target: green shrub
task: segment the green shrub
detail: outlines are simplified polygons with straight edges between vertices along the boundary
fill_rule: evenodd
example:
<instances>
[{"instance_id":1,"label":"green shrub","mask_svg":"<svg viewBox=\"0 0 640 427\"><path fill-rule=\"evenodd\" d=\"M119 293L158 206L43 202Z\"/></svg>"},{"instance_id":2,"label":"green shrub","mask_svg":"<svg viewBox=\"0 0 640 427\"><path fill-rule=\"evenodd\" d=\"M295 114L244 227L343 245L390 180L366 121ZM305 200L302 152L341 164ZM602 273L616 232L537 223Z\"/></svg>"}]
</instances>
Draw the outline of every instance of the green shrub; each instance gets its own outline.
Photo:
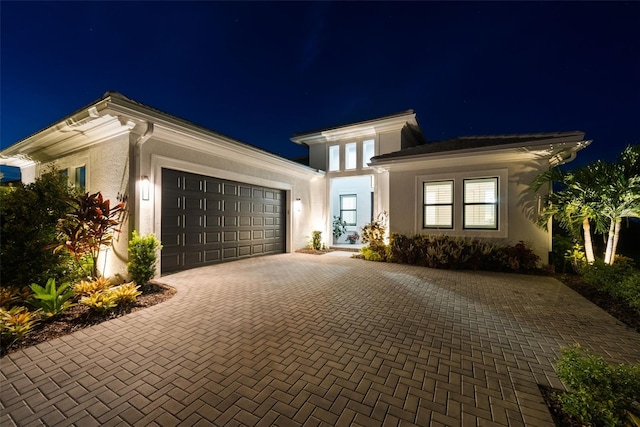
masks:
<instances>
[{"instance_id":1,"label":"green shrub","mask_svg":"<svg viewBox=\"0 0 640 427\"><path fill-rule=\"evenodd\" d=\"M73 280L77 275L77 269L70 256L65 252L54 253L52 249L59 243L56 234L56 225L59 219L64 217L70 210L67 200L75 194L73 189L68 185L67 177L52 167L29 185L18 184L9 191L0 191L0 266L0 282L4 286L12 285L20 287L33 283L43 283L49 278L64 281Z\"/></svg>"},{"instance_id":2,"label":"green shrub","mask_svg":"<svg viewBox=\"0 0 640 427\"><path fill-rule=\"evenodd\" d=\"M30 286L34 294L29 303L42 311L43 315L47 317L51 317L60 313L74 305L69 299L73 296L73 290L68 282L63 284L56 288L55 278L49 278L44 288L43 287L35 283Z\"/></svg>"},{"instance_id":3,"label":"green shrub","mask_svg":"<svg viewBox=\"0 0 640 427\"><path fill-rule=\"evenodd\" d=\"M321 250L321 239L322 231L320 231L314 230L316 231L312 231L312 248L315 250Z\"/></svg>"},{"instance_id":4,"label":"green shrub","mask_svg":"<svg viewBox=\"0 0 640 427\"><path fill-rule=\"evenodd\" d=\"M633 267L633 261L622 258L610 265L604 264L603 260L597 260L591 265L586 265L583 270L583 277L586 282L603 291L615 297L623 299L632 307L640 313L640 271Z\"/></svg>"},{"instance_id":5,"label":"green shrub","mask_svg":"<svg viewBox=\"0 0 640 427\"><path fill-rule=\"evenodd\" d=\"M333 229L332 234L333 232L333 236L336 240L344 234L346 233L346 221L344 221L341 217L335 216L334 215L332 225Z\"/></svg>"},{"instance_id":6,"label":"green shrub","mask_svg":"<svg viewBox=\"0 0 640 427\"><path fill-rule=\"evenodd\" d=\"M10 344L23 338L30 333L32 329L38 322L38 312L29 312L26 307L18 306L7 310L0 308L0 335L4 344L6 339Z\"/></svg>"},{"instance_id":7,"label":"green shrub","mask_svg":"<svg viewBox=\"0 0 640 427\"><path fill-rule=\"evenodd\" d=\"M127 267L132 280L138 284L144 286L156 275L157 252L161 249L161 245L153 233L142 238L135 229L128 246L129 260Z\"/></svg>"},{"instance_id":8,"label":"green shrub","mask_svg":"<svg viewBox=\"0 0 640 427\"><path fill-rule=\"evenodd\" d=\"M365 225L362 229L362 235L361 237L362 243L369 243L376 246L384 245L384 241L386 233L387 225L387 221L388 215L386 211L384 211L379 213L375 220Z\"/></svg>"},{"instance_id":9,"label":"green shrub","mask_svg":"<svg viewBox=\"0 0 640 427\"><path fill-rule=\"evenodd\" d=\"M366 260L371 261L386 262L388 258L387 247L384 245L368 245L370 246L365 246L360 249L361 253Z\"/></svg>"},{"instance_id":10,"label":"green shrub","mask_svg":"<svg viewBox=\"0 0 640 427\"><path fill-rule=\"evenodd\" d=\"M608 365L603 358L583 350L577 345L563 350L561 358L556 362L556 369L559 377L571 391L567 393L556 395L566 413L576 418L583 424L589 426L626 426L626 411L631 411L633 401L640 396L640 365Z\"/></svg>"}]
</instances>

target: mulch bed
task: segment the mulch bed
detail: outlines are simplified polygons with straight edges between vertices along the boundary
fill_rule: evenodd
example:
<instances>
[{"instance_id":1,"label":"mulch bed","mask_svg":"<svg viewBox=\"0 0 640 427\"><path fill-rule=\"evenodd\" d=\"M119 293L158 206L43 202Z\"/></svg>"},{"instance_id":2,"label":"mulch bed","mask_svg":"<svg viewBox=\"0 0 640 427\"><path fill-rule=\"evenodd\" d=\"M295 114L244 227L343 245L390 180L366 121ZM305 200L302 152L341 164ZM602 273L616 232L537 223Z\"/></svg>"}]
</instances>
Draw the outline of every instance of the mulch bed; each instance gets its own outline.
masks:
<instances>
[{"instance_id":1,"label":"mulch bed","mask_svg":"<svg viewBox=\"0 0 640 427\"><path fill-rule=\"evenodd\" d=\"M322 255L333 251L329 249L319 250L318 250L310 248L304 248L296 250L296 253L300 253L318 255Z\"/></svg>"},{"instance_id":2,"label":"mulch bed","mask_svg":"<svg viewBox=\"0 0 640 427\"><path fill-rule=\"evenodd\" d=\"M121 305L109 312L104 314L98 313L83 305L76 305L56 316L39 322L22 341L7 346L2 342L0 348L0 357L15 351L28 347L62 336L72 333L78 330L152 306L172 298L176 292L174 288L158 283L151 283L143 290L143 294L138 297L135 304Z\"/></svg>"},{"instance_id":3,"label":"mulch bed","mask_svg":"<svg viewBox=\"0 0 640 427\"><path fill-rule=\"evenodd\" d=\"M542 385L538 385L539 388L556 426L559 427L583 427L583 424L574 418L569 416L563 411L559 401L555 398L554 393L561 394L565 392L563 390L555 389Z\"/></svg>"}]
</instances>

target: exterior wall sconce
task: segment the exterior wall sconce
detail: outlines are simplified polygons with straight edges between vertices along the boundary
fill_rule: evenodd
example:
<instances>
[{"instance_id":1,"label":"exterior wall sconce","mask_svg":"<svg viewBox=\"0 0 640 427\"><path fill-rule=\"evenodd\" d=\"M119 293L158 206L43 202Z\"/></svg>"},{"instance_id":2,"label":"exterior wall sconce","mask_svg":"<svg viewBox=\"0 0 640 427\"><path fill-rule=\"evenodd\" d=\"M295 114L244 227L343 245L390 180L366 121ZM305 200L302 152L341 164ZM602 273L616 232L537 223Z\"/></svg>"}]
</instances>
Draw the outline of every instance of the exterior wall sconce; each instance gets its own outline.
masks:
<instances>
[{"instance_id":1,"label":"exterior wall sconce","mask_svg":"<svg viewBox=\"0 0 640 427\"><path fill-rule=\"evenodd\" d=\"M301 198L297 197L295 200L294 205L295 205L295 209L297 212L301 212Z\"/></svg>"},{"instance_id":2,"label":"exterior wall sconce","mask_svg":"<svg viewBox=\"0 0 640 427\"><path fill-rule=\"evenodd\" d=\"M146 200L145 201L149 200L150 194L150 184L149 177L147 176L142 176L141 185L141 194L142 200Z\"/></svg>"}]
</instances>

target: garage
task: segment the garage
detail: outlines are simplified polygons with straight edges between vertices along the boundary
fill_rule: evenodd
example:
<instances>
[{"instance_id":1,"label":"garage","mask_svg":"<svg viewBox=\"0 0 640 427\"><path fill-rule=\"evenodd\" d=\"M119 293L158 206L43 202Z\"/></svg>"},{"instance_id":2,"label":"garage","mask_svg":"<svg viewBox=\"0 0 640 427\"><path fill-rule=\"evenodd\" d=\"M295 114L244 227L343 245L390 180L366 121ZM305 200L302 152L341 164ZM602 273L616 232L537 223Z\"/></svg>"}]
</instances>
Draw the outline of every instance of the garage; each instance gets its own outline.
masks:
<instances>
[{"instance_id":1,"label":"garage","mask_svg":"<svg viewBox=\"0 0 640 427\"><path fill-rule=\"evenodd\" d=\"M161 274L256 256L281 253L285 251L285 224L286 200L285 191L162 168L161 242L163 246L161 257Z\"/></svg>"}]
</instances>

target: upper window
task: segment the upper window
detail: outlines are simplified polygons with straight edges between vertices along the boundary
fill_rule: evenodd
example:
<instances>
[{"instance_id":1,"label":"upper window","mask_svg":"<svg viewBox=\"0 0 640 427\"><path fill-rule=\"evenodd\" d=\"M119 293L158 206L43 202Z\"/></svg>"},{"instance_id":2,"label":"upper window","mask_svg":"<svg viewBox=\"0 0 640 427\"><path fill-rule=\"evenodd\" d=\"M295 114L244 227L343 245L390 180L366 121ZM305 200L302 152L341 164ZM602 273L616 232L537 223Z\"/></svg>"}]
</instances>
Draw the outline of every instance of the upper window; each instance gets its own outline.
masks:
<instances>
[{"instance_id":1,"label":"upper window","mask_svg":"<svg viewBox=\"0 0 640 427\"><path fill-rule=\"evenodd\" d=\"M363 157L362 161L363 161L362 165L363 167L367 167L372 157L374 157L375 149L374 141L372 138L371 140L367 140L363 141Z\"/></svg>"},{"instance_id":2,"label":"upper window","mask_svg":"<svg viewBox=\"0 0 640 427\"><path fill-rule=\"evenodd\" d=\"M329 171L338 171L340 168L340 147L339 145L329 146Z\"/></svg>"},{"instance_id":3,"label":"upper window","mask_svg":"<svg viewBox=\"0 0 640 427\"><path fill-rule=\"evenodd\" d=\"M82 167L77 167L75 170L75 184L78 189L82 192L84 192L86 188L86 166L80 166Z\"/></svg>"},{"instance_id":4,"label":"upper window","mask_svg":"<svg viewBox=\"0 0 640 427\"><path fill-rule=\"evenodd\" d=\"M466 229L498 229L498 177L474 179L464 179L464 188L463 227Z\"/></svg>"},{"instance_id":5,"label":"upper window","mask_svg":"<svg viewBox=\"0 0 640 427\"><path fill-rule=\"evenodd\" d=\"M423 228L453 228L453 181L441 181L437 182L424 182L424 196L423 200L424 205L423 216Z\"/></svg>"},{"instance_id":6,"label":"upper window","mask_svg":"<svg viewBox=\"0 0 640 427\"><path fill-rule=\"evenodd\" d=\"M355 169L357 166L357 145L354 141L354 143L347 143L345 146L345 169Z\"/></svg>"},{"instance_id":7,"label":"upper window","mask_svg":"<svg viewBox=\"0 0 640 427\"><path fill-rule=\"evenodd\" d=\"M345 221L347 226L355 226L357 222L357 198L355 194L349 195L340 195L340 217Z\"/></svg>"}]
</instances>

